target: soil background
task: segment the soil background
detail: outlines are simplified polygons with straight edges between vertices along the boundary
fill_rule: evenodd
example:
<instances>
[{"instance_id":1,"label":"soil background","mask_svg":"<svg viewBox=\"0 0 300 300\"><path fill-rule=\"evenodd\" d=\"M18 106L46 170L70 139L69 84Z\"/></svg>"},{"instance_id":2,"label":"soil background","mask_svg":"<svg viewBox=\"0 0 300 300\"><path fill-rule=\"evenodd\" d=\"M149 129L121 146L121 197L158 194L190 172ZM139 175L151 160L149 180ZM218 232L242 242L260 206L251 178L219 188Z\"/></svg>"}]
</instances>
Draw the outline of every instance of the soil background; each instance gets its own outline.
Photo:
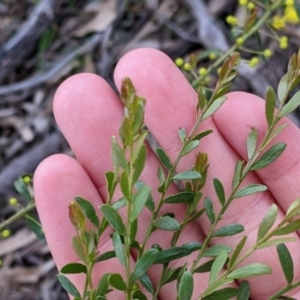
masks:
<instances>
[{"instance_id":1,"label":"soil background","mask_svg":"<svg viewBox=\"0 0 300 300\"><path fill-rule=\"evenodd\" d=\"M234 15L242 21L243 11L236 0L147 0L143 1L125 0L0 0L0 222L12 215L17 210L8 204L8 198L16 196L14 182L21 174L32 174L39 163L45 158L54 153L73 154L56 125L52 113L52 102L55 91L61 82L71 75L82 72L91 72L101 75L115 89L112 76L116 62L126 53L134 48L147 47L161 49L174 60L179 57L189 60L191 53L200 56L208 50L225 51L232 44L230 27L225 20L228 14ZM28 228L24 220L19 220L10 226L11 236L5 239L0 239L0 258L2 262L0 269L0 300L35 299L52 300L68 298L56 278L57 271L45 241L39 241ZM299 48L300 34L299 25L285 28L283 34L288 35L290 41L289 48L285 50L279 49L278 42L263 35L261 41L263 47L271 49L274 55L265 63L251 69L245 63L232 89L251 92L263 97L268 85L276 87L280 78L285 72L289 57ZM300 115L298 110L291 118L299 127ZM247 41L247 46L257 48L257 38ZM206 66L210 63L207 59L203 59L200 66ZM249 58L249 54L244 53L243 58ZM22 204L24 200L17 196Z\"/></svg>"}]
</instances>

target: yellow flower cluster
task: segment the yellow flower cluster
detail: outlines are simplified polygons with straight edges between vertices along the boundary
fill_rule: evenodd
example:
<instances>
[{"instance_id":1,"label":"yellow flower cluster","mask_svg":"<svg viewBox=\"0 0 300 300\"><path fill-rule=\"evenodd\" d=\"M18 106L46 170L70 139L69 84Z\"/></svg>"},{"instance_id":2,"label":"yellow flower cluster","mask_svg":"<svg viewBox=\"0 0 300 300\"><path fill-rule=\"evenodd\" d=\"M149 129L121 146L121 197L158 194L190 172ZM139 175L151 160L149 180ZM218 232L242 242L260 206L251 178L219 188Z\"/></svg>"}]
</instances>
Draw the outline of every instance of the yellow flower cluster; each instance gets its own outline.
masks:
<instances>
[{"instance_id":1,"label":"yellow flower cluster","mask_svg":"<svg viewBox=\"0 0 300 300\"><path fill-rule=\"evenodd\" d=\"M2 237L4 237L5 238L10 236L10 231L8 229L4 229L1 233Z\"/></svg>"},{"instance_id":2,"label":"yellow flower cluster","mask_svg":"<svg viewBox=\"0 0 300 300\"><path fill-rule=\"evenodd\" d=\"M271 24L273 28L279 30L284 28L286 24L291 24L295 25L300 23L300 20L297 12L294 5L294 1L292 0L286 0L285 2L285 6L283 15L276 15L274 16Z\"/></svg>"},{"instance_id":3,"label":"yellow flower cluster","mask_svg":"<svg viewBox=\"0 0 300 300\"><path fill-rule=\"evenodd\" d=\"M279 40L279 47L282 49L286 49L288 46L288 37L286 36L282 36Z\"/></svg>"}]
</instances>

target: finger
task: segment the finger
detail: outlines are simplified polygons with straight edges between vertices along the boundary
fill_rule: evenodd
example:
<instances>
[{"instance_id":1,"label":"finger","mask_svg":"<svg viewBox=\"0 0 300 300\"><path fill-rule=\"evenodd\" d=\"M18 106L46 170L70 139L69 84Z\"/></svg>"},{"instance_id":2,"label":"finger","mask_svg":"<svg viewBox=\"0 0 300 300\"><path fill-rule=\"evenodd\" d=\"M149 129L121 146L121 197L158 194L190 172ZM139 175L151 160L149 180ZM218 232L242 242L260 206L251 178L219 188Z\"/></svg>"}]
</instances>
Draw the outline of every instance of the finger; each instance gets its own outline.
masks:
<instances>
[{"instance_id":1,"label":"finger","mask_svg":"<svg viewBox=\"0 0 300 300\"><path fill-rule=\"evenodd\" d=\"M72 247L71 238L77 234L69 219L68 206L75 196L80 196L90 200L93 205L97 207L103 202L88 175L78 162L72 158L62 155L54 155L43 161L38 167L34 176L34 190L37 208L49 247L58 269L59 270L66 264L79 261ZM95 266L93 276L94 284L98 284L99 279L107 272L116 273L114 272L124 273L116 257ZM109 232L106 231L100 242L99 247L100 253L112 250L112 244L109 236ZM84 282L84 275L74 275L69 277L79 290L83 292ZM123 299L123 295L117 292L113 294L114 299Z\"/></svg>"},{"instance_id":2,"label":"finger","mask_svg":"<svg viewBox=\"0 0 300 300\"><path fill-rule=\"evenodd\" d=\"M140 49L127 54L116 67L115 78L116 83L119 87L121 79L128 76L132 79L140 95L147 99L146 110L146 124L174 162L181 145L177 133L180 127L186 128L187 132L191 129L195 122L195 109L197 98L196 94L170 59L158 51L147 49ZM209 119L202 124L201 130L213 129L214 133L202 141L201 150L209 153L210 171L208 175L208 184L204 191L206 195L216 195L211 183L213 178L219 177L224 185L227 196L231 189L231 182L235 163L240 157L232 145L225 140L213 121ZM248 197L232 205L220 223L220 226L233 223L245 223L245 233L249 235L247 247L255 242L257 228L265 213L274 200L270 194L266 193L252 197ZM269 249L255 254L246 262L264 262L274 266L274 277L264 276L264 285L260 284L262 279L254 279L250 282L256 287L252 296L265 297L285 284L283 277L279 277L280 269L275 251ZM182 159L183 163L178 167L178 171L186 170L194 163L192 155ZM234 236L229 239L222 239L223 243L227 243L232 246L236 245L241 236ZM259 183L259 179L253 174L246 179L244 184ZM206 218L201 218L205 233L211 227ZM291 253L296 255L299 242L290 246ZM284 215L279 212L279 221ZM213 238L213 243L222 241ZM273 277L279 278L275 283ZM240 130L238 134L245 135ZM295 277L299 277L298 271ZM254 214L256 218L252 219Z\"/></svg>"},{"instance_id":3,"label":"finger","mask_svg":"<svg viewBox=\"0 0 300 300\"><path fill-rule=\"evenodd\" d=\"M300 185L300 129L287 118L280 120L280 124L287 124L287 126L280 135L275 138L274 142L284 142L288 145L282 155L273 163L264 169L256 171L259 177L268 187L273 196L285 212L293 200L299 197ZM267 130L267 124L264 112L264 108L265 102L258 97L249 94L231 93L229 96L230 101L227 101L220 111L214 115L214 121L219 130L229 144L231 144L241 157L245 160L247 160L246 146L245 142L251 127L257 127L260 141ZM237 125L240 130L240 134L236 134ZM228 116L236 121L230 122Z\"/></svg>"}]
</instances>

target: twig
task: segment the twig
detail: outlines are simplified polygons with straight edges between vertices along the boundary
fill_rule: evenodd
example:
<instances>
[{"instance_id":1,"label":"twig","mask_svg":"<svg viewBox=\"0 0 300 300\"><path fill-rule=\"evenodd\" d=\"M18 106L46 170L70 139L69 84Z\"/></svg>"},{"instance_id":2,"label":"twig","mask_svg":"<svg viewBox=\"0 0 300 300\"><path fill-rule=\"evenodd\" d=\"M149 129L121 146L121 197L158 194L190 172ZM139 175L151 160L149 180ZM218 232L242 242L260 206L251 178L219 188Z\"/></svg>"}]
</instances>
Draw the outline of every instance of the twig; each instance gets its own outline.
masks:
<instances>
[{"instance_id":1,"label":"twig","mask_svg":"<svg viewBox=\"0 0 300 300\"><path fill-rule=\"evenodd\" d=\"M67 65L73 60L79 56L87 53L91 51L99 44L101 40L103 35L99 33L95 34L80 47L64 57L59 61L50 69L44 73L39 73L30 78L24 80L10 85L0 87L0 96L8 95L17 92L34 88L41 84L51 80L58 80L58 73ZM0 103L3 103L4 101L0 99Z\"/></svg>"}]
</instances>

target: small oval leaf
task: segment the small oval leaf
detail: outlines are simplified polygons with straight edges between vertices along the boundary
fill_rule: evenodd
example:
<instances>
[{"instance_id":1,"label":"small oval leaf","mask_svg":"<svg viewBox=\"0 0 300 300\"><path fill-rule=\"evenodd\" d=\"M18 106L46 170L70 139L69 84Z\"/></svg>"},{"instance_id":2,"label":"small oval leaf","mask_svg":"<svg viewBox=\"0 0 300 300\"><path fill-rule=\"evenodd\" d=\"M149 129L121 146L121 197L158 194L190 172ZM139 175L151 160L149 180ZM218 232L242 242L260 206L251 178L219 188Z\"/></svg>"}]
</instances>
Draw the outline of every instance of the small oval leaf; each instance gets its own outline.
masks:
<instances>
[{"instance_id":1,"label":"small oval leaf","mask_svg":"<svg viewBox=\"0 0 300 300\"><path fill-rule=\"evenodd\" d=\"M260 263L253 263L237 269L233 271L227 275L227 278L232 279L240 279L247 278L255 276L263 275L272 273L272 270L268 265Z\"/></svg>"},{"instance_id":2,"label":"small oval leaf","mask_svg":"<svg viewBox=\"0 0 300 300\"><path fill-rule=\"evenodd\" d=\"M211 285L217 278L220 272L224 266L226 262L228 253L226 250L222 250L224 251L221 251L214 261L211 268L209 279L209 285Z\"/></svg>"},{"instance_id":3,"label":"small oval leaf","mask_svg":"<svg viewBox=\"0 0 300 300\"><path fill-rule=\"evenodd\" d=\"M194 282L192 273L189 271L185 271L182 275L182 276L179 283L179 287L178 296L179 300L190 300L192 297L194 286Z\"/></svg>"},{"instance_id":4,"label":"small oval leaf","mask_svg":"<svg viewBox=\"0 0 300 300\"><path fill-rule=\"evenodd\" d=\"M218 178L214 178L213 181L215 191L218 197L218 199L221 205L223 206L225 203L225 195L224 188L221 182Z\"/></svg>"},{"instance_id":5,"label":"small oval leaf","mask_svg":"<svg viewBox=\"0 0 300 300\"><path fill-rule=\"evenodd\" d=\"M97 227L99 227L99 220L95 210L92 204L88 201L81 197L75 197L75 201L78 203L86 217Z\"/></svg>"},{"instance_id":6,"label":"small oval leaf","mask_svg":"<svg viewBox=\"0 0 300 300\"><path fill-rule=\"evenodd\" d=\"M73 283L65 276L61 274L58 274L57 276L59 281L62 286L68 293L74 297L82 298L81 297L79 292Z\"/></svg>"},{"instance_id":7,"label":"small oval leaf","mask_svg":"<svg viewBox=\"0 0 300 300\"><path fill-rule=\"evenodd\" d=\"M180 224L176 221L177 220L168 216L162 216L164 217L160 217L153 222L155 223L153 223L156 228L163 230L171 231L175 231L179 229L180 228Z\"/></svg>"},{"instance_id":8,"label":"small oval leaf","mask_svg":"<svg viewBox=\"0 0 300 300\"><path fill-rule=\"evenodd\" d=\"M201 178L201 174L199 172L195 171L184 171L186 172L182 172L177 174L173 177L173 180L190 180L199 179Z\"/></svg>"},{"instance_id":9,"label":"small oval leaf","mask_svg":"<svg viewBox=\"0 0 300 300\"><path fill-rule=\"evenodd\" d=\"M185 192L180 192L176 194L172 195L168 197L164 200L164 203L174 203L172 204L181 203L191 203L193 200L195 195L196 194L192 192L188 192L184 191Z\"/></svg>"},{"instance_id":10,"label":"small oval leaf","mask_svg":"<svg viewBox=\"0 0 300 300\"><path fill-rule=\"evenodd\" d=\"M167 155L163 149L158 147L156 150L156 153L159 159L166 168L168 170L172 168L172 164L169 157Z\"/></svg>"},{"instance_id":11,"label":"small oval leaf","mask_svg":"<svg viewBox=\"0 0 300 300\"><path fill-rule=\"evenodd\" d=\"M76 274L83 273L87 274L87 267L84 265L80 263L69 263L61 268L60 272L66 274Z\"/></svg>"},{"instance_id":12,"label":"small oval leaf","mask_svg":"<svg viewBox=\"0 0 300 300\"><path fill-rule=\"evenodd\" d=\"M240 224L231 224L220 228L215 231L212 236L215 237L220 237L231 236L239 233L244 231L244 227Z\"/></svg>"},{"instance_id":13,"label":"small oval leaf","mask_svg":"<svg viewBox=\"0 0 300 300\"><path fill-rule=\"evenodd\" d=\"M243 188L238 191L237 192L234 196L234 198L238 198L253 194L258 192L262 192L267 190L267 187L265 185L257 184L251 184L253 185L249 185Z\"/></svg>"},{"instance_id":14,"label":"small oval leaf","mask_svg":"<svg viewBox=\"0 0 300 300\"><path fill-rule=\"evenodd\" d=\"M112 206L105 204L104 204L100 206L100 208L105 217L111 226L122 235L124 235L126 234L126 230L122 220L117 210L112 207Z\"/></svg>"},{"instance_id":15,"label":"small oval leaf","mask_svg":"<svg viewBox=\"0 0 300 300\"><path fill-rule=\"evenodd\" d=\"M277 205L273 204L272 205L264 217L263 220L260 225L259 228L257 236L257 241L263 238L269 231L273 225L276 220L278 210Z\"/></svg>"},{"instance_id":16,"label":"small oval leaf","mask_svg":"<svg viewBox=\"0 0 300 300\"><path fill-rule=\"evenodd\" d=\"M281 266L285 276L287 283L290 284L292 283L294 275L294 267L292 258L290 253L288 249L285 244L280 244L276 246L277 252L280 262Z\"/></svg>"}]
</instances>

